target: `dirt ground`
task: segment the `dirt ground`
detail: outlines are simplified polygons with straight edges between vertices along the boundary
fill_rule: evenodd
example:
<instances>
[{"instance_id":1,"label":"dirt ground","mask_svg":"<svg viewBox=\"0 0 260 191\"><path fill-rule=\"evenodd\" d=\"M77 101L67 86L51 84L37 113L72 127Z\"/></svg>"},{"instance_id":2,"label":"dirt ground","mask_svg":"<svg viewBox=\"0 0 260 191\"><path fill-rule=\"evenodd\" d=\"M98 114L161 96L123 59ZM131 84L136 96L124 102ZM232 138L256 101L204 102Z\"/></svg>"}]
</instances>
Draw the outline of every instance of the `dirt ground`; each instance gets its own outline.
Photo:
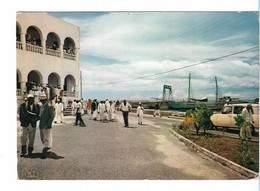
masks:
<instances>
[{"instance_id":1,"label":"dirt ground","mask_svg":"<svg viewBox=\"0 0 260 191\"><path fill-rule=\"evenodd\" d=\"M256 172L259 172L259 143L257 142L253 142L247 141L247 142L243 144L241 140L233 138L220 136L216 135L208 134L204 135L202 132L198 137L195 132L186 133L178 129L178 133L189 139L198 145L211 151L223 157L243 166L252 170Z\"/></svg>"}]
</instances>

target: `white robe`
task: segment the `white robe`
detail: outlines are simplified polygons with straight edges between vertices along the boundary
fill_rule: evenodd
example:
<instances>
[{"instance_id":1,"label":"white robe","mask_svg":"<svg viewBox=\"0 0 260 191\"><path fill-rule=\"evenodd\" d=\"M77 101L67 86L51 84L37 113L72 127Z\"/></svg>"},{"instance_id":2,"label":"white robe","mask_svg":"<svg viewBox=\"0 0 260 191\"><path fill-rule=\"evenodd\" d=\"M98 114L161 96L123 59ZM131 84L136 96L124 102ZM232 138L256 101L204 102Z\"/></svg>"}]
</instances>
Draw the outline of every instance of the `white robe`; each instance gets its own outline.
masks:
<instances>
[{"instance_id":1,"label":"white robe","mask_svg":"<svg viewBox=\"0 0 260 191\"><path fill-rule=\"evenodd\" d=\"M104 120L105 104L103 103L99 103L98 107L99 117L100 115L100 120Z\"/></svg>"},{"instance_id":2,"label":"white robe","mask_svg":"<svg viewBox=\"0 0 260 191\"><path fill-rule=\"evenodd\" d=\"M142 123L143 121L143 116L144 108L140 106L137 107L138 123Z\"/></svg>"},{"instance_id":3,"label":"white robe","mask_svg":"<svg viewBox=\"0 0 260 191\"><path fill-rule=\"evenodd\" d=\"M56 103L55 106L55 117L54 121L58 122L59 120L60 122L63 121L63 104L61 103Z\"/></svg>"}]
</instances>

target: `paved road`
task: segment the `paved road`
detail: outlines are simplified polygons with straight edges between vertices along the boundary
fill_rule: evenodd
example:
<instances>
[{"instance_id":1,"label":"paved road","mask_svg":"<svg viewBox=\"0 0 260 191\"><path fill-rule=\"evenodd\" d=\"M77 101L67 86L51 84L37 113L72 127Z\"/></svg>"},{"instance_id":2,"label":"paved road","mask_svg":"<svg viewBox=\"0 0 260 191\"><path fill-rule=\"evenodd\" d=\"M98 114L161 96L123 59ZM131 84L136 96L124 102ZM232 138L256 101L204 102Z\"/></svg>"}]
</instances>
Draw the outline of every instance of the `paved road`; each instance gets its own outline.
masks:
<instances>
[{"instance_id":1,"label":"paved road","mask_svg":"<svg viewBox=\"0 0 260 191\"><path fill-rule=\"evenodd\" d=\"M31 158L20 158L19 126L17 129L18 134L17 138L18 176L21 179L70 180L141 180L145 179L154 180L208 180L206 179L218 180L246 179L246 178L199 153L192 152L181 142L167 131L173 121L180 122L172 119L147 116L144 119L144 125L141 126L137 124L137 118L135 114L130 114L130 128L124 128L122 123L123 121L121 113L116 113L117 122L104 123L97 121L90 120L88 115L83 116L88 127L73 126L75 117L69 116L64 118L65 124L54 124L53 129L54 145L48 154L48 158L44 160L40 158L42 147L39 135L39 130L37 129L34 154Z\"/></svg>"}]
</instances>

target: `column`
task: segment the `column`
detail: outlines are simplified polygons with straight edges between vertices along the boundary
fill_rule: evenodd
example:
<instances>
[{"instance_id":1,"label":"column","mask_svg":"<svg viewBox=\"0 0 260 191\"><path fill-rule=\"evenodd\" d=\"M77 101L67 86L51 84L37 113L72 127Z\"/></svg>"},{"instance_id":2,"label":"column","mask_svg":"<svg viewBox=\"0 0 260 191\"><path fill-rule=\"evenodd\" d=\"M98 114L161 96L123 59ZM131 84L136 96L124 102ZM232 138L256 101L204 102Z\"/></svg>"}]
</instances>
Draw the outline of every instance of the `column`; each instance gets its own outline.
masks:
<instances>
[{"instance_id":1,"label":"column","mask_svg":"<svg viewBox=\"0 0 260 191\"><path fill-rule=\"evenodd\" d=\"M25 49L26 45L26 34L25 33L21 33L20 38L21 38L22 46L22 50L27 50Z\"/></svg>"},{"instance_id":2,"label":"column","mask_svg":"<svg viewBox=\"0 0 260 191\"><path fill-rule=\"evenodd\" d=\"M64 58L63 49L63 44L61 43L60 42L59 46L61 53L60 57L61 55L61 58Z\"/></svg>"},{"instance_id":3,"label":"column","mask_svg":"<svg viewBox=\"0 0 260 191\"><path fill-rule=\"evenodd\" d=\"M46 39L42 39L42 43L43 53L45 56L46 52Z\"/></svg>"},{"instance_id":4,"label":"column","mask_svg":"<svg viewBox=\"0 0 260 191\"><path fill-rule=\"evenodd\" d=\"M25 91L25 95L26 93L26 81L22 81L20 82L20 86L22 93L23 96Z\"/></svg>"}]
</instances>

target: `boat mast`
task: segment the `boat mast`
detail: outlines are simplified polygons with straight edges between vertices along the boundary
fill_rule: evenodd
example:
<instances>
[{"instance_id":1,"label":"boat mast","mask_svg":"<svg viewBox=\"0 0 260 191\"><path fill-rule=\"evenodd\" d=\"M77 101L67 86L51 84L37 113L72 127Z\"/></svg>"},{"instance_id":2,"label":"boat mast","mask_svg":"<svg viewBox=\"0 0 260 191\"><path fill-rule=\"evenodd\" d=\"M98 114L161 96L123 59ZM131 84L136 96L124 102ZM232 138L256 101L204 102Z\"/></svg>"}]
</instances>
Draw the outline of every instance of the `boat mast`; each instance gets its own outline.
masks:
<instances>
[{"instance_id":1,"label":"boat mast","mask_svg":"<svg viewBox=\"0 0 260 191\"><path fill-rule=\"evenodd\" d=\"M191 74L189 72L189 81L188 94L188 103L190 101L190 97L191 85Z\"/></svg>"},{"instance_id":2,"label":"boat mast","mask_svg":"<svg viewBox=\"0 0 260 191\"><path fill-rule=\"evenodd\" d=\"M216 102L218 102L219 94L218 90L217 77L215 76L216 90Z\"/></svg>"}]
</instances>

